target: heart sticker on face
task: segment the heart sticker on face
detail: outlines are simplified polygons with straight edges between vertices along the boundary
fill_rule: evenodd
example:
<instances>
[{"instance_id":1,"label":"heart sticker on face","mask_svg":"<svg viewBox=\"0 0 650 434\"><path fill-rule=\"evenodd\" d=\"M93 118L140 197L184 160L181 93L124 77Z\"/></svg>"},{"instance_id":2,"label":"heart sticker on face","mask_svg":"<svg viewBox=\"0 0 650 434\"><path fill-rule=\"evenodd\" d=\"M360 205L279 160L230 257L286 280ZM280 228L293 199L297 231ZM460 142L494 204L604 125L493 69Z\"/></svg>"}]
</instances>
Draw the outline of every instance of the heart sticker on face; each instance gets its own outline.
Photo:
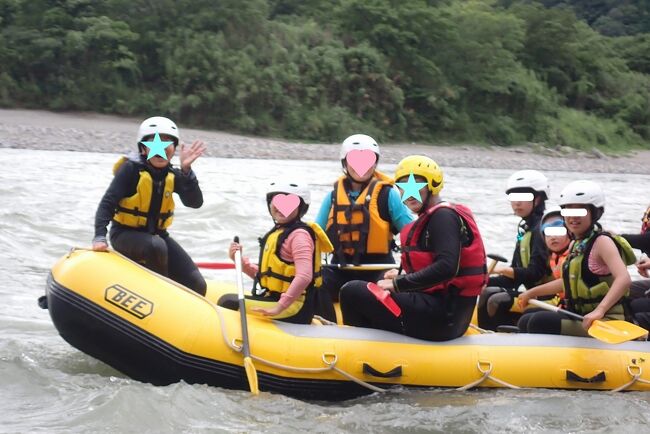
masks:
<instances>
[{"instance_id":1,"label":"heart sticker on face","mask_svg":"<svg viewBox=\"0 0 650 434\"><path fill-rule=\"evenodd\" d=\"M346 156L346 160L348 165L361 177L365 176L370 168L376 163L377 159L377 155L373 151L369 150L351 150Z\"/></svg>"},{"instance_id":2,"label":"heart sticker on face","mask_svg":"<svg viewBox=\"0 0 650 434\"><path fill-rule=\"evenodd\" d=\"M297 209L300 204L300 199L297 195L291 194L280 194L282 193L274 195L271 202L278 210L284 217L288 217L293 211Z\"/></svg>"}]
</instances>

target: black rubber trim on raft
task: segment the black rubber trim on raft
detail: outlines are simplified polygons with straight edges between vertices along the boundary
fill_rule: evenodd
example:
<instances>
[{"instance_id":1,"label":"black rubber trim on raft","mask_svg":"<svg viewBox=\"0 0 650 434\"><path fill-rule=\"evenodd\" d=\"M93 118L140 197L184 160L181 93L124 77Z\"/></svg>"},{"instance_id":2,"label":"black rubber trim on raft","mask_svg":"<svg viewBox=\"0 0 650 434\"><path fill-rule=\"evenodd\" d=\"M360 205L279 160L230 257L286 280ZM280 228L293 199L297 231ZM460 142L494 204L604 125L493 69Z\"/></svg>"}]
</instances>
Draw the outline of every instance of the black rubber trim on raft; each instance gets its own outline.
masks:
<instances>
[{"instance_id":1,"label":"black rubber trim on raft","mask_svg":"<svg viewBox=\"0 0 650 434\"><path fill-rule=\"evenodd\" d=\"M83 352L109 365L133 379L157 385L168 385L182 380L190 384L206 384L230 389L249 390L246 374L243 367L186 353L146 331L135 326L126 320L106 310L89 300L56 282L50 274L47 281L46 294L50 316L59 333L69 344ZM279 393L300 399L311 400L336 401L351 399L371 393L368 389L349 381L304 379L272 375L258 370L259 387L261 391Z\"/></svg>"},{"instance_id":2,"label":"black rubber trim on raft","mask_svg":"<svg viewBox=\"0 0 650 434\"><path fill-rule=\"evenodd\" d=\"M569 381L585 383L602 383L606 381L606 375L604 371L602 371L595 375L589 378L583 377L567 369L566 374L566 380Z\"/></svg>"}]
</instances>

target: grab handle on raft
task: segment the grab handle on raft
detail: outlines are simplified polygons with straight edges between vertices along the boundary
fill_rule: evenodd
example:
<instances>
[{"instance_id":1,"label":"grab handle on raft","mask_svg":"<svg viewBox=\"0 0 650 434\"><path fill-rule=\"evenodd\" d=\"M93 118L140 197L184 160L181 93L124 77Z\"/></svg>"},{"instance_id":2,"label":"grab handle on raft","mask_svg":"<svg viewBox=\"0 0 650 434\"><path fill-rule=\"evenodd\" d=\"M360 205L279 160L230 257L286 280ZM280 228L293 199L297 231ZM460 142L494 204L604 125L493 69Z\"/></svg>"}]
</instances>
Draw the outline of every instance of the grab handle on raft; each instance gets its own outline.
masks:
<instances>
[{"instance_id":1,"label":"grab handle on raft","mask_svg":"<svg viewBox=\"0 0 650 434\"><path fill-rule=\"evenodd\" d=\"M375 377L384 378L396 378L402 376L402 365L398 366L386 372L382 372L377 370L364 361L363 366L363 374L370 375Z\"/></svg>"},{"instance_id":2,"label":"grab handle on raft","mask_svg":"<svg viewBox=\"0 0 650 434\"><path fill-rule=\"evenodd\" d=\"M601 383L606 381L606 375L604 371L602 371L595 375L589 378L583 377L577 374L570 370L566 370L566 380L569 381L585 383L593 384L594 383Z\"/></svg>"}]
</instances>

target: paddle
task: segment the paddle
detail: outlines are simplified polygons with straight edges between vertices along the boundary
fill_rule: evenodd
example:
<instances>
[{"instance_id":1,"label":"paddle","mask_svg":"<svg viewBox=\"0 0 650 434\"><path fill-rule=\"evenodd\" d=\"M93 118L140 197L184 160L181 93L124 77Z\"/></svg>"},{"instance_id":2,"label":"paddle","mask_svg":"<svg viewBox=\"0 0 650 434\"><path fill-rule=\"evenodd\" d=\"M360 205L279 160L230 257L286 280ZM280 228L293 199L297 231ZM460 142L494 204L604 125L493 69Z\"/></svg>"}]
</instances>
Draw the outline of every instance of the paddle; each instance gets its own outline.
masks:
<instances>
[{"instance_id":1,"label":"paddle","mask_svg":"<svg viewBox=\"0 0 650 434\"><path fill-rule=\"evenodd\" d=\"M626 321L618 320L607 321L596 320L592 324L588 331L589 335L597 339L610 344L616 344L621 343L639 338L648 334L648 331L636 325ZM582 320L585 318L580 315L543 302L535 299L529 299L528 303L540 308L561 313L578 320Z\"/></svg>"},{"instance_id":2,"label":"paddle","mask_svg":"<svg viewBox=\"0 0 650 434\"><path fill-rule=\"evenodd\" d=\"M242 334L242 350L244 357L244 365L251 393L255 395L259 394L258 382L256 369L250 356L250 350L247 323L247 319L245 307L245 300L242 273L242 264L241 251L237 250L235 253L235 259L236 277L238 289L238 296L240 317ZM234 238L234 242L238 243L240 238L236 235Z\"/></svg>"},{"instance_id":3,"label":"paddle","mask_svg":"<svg viewBox=\"0 0 650 434\"><path fill-rule=\"evenodd\" d=\"M399 317L402 313L401 309L390 295L390 291L383 289L377 284L372 282L367 282L367 289L375 296L377 300L385 306L395 317Z\"/></svg>"},{"instance_id":4,"label":"paddle","mask_svg":"<svg viewBox=\"0 0 650 434\"><path fill-rule=\"evenodd\" d=\"M333 268L348 270L369 270L367 271L376 270L384 270L397 269L399 266L396 264L364 264L356 265L348 264L344 265L340 264L323 264L322 267Z\"/></svg>"},{"instance_id":5,"label":"paddle","mask_svg":"<svg viewBox=\"0 0 650 434\"><path fill-rule=\"evenodd\" d=\"M232 269L236 269L235 264L231 263L221 262L199 262L195 263L198 268L213 269L219 270Z\"/></svg>"},{"instance_id":6,"label":"paddle","mask_svg":"<svg viewBox=\"0 0 650 434\"><path fill-rule=\"evenodd\" d=\"M499 255L495 254L487 254L487 257L492 260L488 268L488 275L492 273L498 262L507 262L507 259Z\"/></svg>"}]
</instances>

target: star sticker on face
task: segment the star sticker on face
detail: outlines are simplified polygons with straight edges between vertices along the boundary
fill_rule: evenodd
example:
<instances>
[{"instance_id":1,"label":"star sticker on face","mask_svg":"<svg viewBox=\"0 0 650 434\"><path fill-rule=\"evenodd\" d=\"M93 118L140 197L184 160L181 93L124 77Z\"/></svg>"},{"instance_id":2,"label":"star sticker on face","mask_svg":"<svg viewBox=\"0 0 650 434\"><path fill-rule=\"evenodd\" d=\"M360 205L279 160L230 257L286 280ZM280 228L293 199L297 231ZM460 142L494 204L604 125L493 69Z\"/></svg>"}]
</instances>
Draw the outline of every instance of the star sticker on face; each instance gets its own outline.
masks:
<instances>
[{"instance_id":1,"label":"star sticker on face","mask_svg":"<svg viewBox=\"0 0 650 434\"><path fill-rule=\"evenodd\" d=\"M411 171L407 182L399 182L395 184L404 191L401 198L403 202L412 197L416 199L420 202L423 202L420 193L420 189L425 186L427 186L427 182L416 182L413 174Z\"/></svg>"},{"instance_id":2,"label":"star sticker on face","mask_svg":"<svg viewBox=\"0 0 650 434\"><path fill-rule=\"evenodd\" d=\"M167 156L166 155L165 150L169 145L173 143L173 141L162 141L158 133L155 133L153 141L146 141L140 142L148 148L149 148L149 152L147 157L147 161L152 158L157 155L158 155L167 160Z\"/></svg>"}]
</instances>

